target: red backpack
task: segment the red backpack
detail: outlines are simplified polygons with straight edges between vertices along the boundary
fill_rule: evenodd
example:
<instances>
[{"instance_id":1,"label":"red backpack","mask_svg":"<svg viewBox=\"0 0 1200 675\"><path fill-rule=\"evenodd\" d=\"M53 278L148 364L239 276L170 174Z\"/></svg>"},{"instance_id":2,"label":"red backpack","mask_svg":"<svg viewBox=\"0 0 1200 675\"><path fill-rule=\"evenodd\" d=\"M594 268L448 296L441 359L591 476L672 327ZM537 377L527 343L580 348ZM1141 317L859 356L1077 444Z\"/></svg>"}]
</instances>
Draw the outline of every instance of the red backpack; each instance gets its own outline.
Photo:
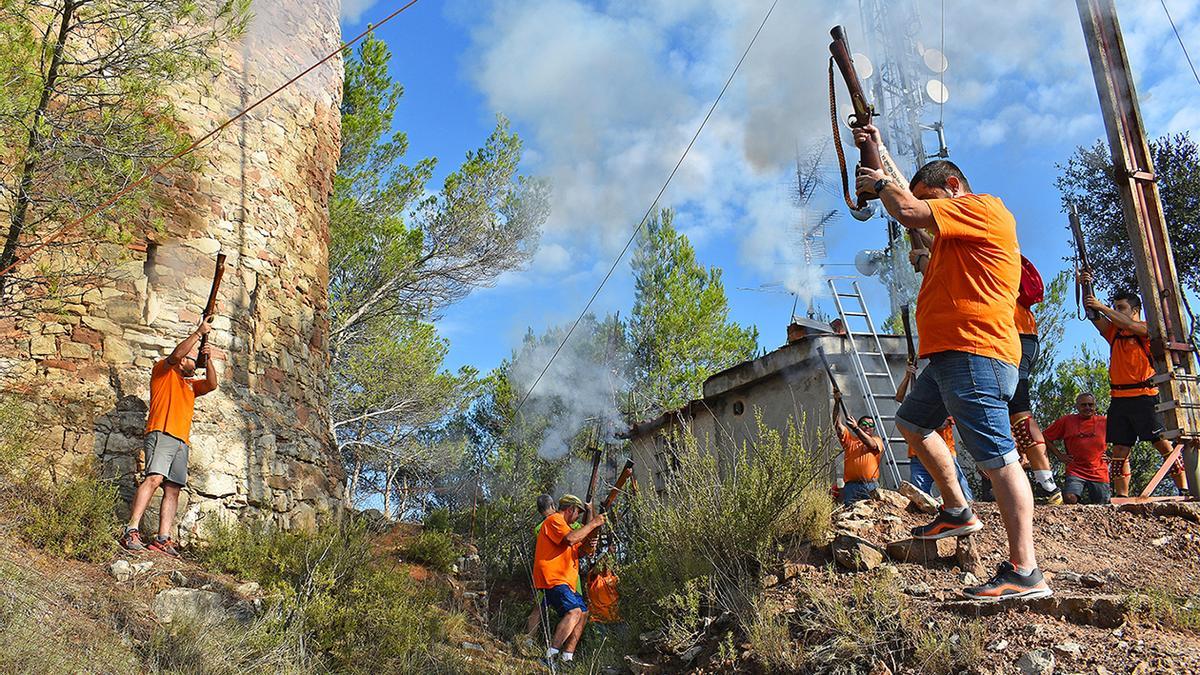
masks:
<instances>
[{"instance_id":1,"label":"red backpack","mask_svg":"<svg viewBox=\"0 0 1200 675\"><path fill-rule=\"evenodd\" d=\"M1022 255L1021 260L1021 275L1017 303L1026 308L1031 308L1044 300L1044 282L1039 272L1032 262Z\"/></svg>"}]
</instances>

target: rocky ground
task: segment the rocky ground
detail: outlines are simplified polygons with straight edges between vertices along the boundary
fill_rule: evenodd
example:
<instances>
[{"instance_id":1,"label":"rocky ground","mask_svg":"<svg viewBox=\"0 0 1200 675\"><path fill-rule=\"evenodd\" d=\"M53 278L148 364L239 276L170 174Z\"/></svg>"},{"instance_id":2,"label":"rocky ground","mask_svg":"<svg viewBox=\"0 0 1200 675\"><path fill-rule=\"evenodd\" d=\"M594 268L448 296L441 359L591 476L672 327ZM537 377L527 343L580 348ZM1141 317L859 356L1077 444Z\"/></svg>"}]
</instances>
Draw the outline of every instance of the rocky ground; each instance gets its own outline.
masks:
<instances>
[{"instance_id":1,"label":"rocky ground","mask_svg":"<svg viewBox=\"0 0 1200 675\"><path fill-rule=\"evenodd\" d=\"M926 496L915 493L916 501L886 490L878 499L835 512L833 542L823 546L804 545L765 580L767 598L786 613L804 612L812 594L844 595L858 579L890 577L915 606L927 610L929 618L958 617L976 625L983 654L966 673L1048 675L1055 673L1135 674L1200 672L1200 504L1175 503L1116 506L1038 506L1035 517L1035 538L1040 564L1056 594L1051 598L1015 603L985 603L963 599L959 589L991 574L1006 552L1005 532L994 504L979 503L975 508L986 528L969 539L919 543L907 538L910 528L929 521L920 508L936 508ZM761 660L748 642L741 645L740 659L721 661L716 648L710 644L683 659L646 659L641 671L762 672ZM1182 614L1167 616L1161 607L1145 608L1143 597L1184 599ZM881 660L870 673L877 675L894 672ZM898 666L896 672L923 673L923 669ZM959 640L957 633L943 639Z\"/></svg>"}]
</instances>

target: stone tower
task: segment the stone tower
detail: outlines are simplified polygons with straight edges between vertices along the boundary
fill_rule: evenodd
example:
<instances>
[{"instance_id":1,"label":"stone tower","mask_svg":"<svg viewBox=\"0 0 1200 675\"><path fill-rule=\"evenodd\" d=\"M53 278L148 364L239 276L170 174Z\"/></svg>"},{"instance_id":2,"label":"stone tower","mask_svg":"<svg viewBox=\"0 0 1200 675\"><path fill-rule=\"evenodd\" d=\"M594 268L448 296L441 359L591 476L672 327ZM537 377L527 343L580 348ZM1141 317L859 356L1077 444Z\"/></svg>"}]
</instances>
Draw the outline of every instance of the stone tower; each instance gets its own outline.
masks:
<instances>
[{"instance_id":1,"label":"stone tower","mask_svg":"<svg viewBox=\"0 0 1200 675\"><path fill-rule=\"evenodd\" d=\"M38 402L38 416L51 430L38 440L53 464L68 471L90 458L130 496L138 478L150 368L194 328L208 293L218 250L229 257L220 297L222 308L210 339L227 357L218 363L221 389L196 401L189 480L179 508L180 539L187 540L221 517L268 522L282 528L309 527L340 508L343 473L334 451L328 420L327 350L328 204L338 157L342 64L339 57L305 77L198 150L193 169L172 171L156 180L167 205L165 227L132 244L118 282L92 290L61 313L0 325L0 352L6 388L21 390ZM191 134L200 136L340 45L339 0L255 0L249 34L228 46L220 71L170 94Z\"/></svg>"}]
</instances>

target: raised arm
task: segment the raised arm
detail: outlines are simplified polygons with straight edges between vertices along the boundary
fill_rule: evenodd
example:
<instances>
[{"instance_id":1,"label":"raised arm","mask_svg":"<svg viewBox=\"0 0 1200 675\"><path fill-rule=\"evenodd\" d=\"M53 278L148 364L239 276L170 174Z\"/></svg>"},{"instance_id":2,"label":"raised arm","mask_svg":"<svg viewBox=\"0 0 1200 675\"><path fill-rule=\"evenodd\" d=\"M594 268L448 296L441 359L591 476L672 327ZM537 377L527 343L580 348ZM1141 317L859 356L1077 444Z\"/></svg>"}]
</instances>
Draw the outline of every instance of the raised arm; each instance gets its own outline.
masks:
<instances>
[{"instance_id":1,"label":"raised arm","mask_svg":"<svg viewBox=\"0 0 1200 675\"><path fill-rule=\"evenodd\" d=\"M212 328L211 321L211 317L206 317L199 322L196 329L176 347L168 357L167 362L172 366L177 365L190 353L202 336L210 332Z\"/></svg>"},{"instance_id":2,"label":"raised arm","mask_svg":"<svg viewBox=\"0 0 1200 675\"><path fill-rule=\"evenodd\" d=\"M212 361L224 359L218 356L214 346L207 343L201 351L206 357L207 361L207 365L205 369L205 379L193 384L193 390L196 396L202 396L218 389L218 382L217 369Z\"/></svg>"},{"instance_id":3,"label":"raised arm","mask_svg":"<svg viewBox=\"0 0 1200 675\"><path fill-rule=\"evenodd\" d=\"M606 521L606 517L602 514L597 514L592 516L589 522L581 527L570 532L564 537L564 541L568 544L573 545L584 540L594 531L603 525Z\"/></svg>"}]
</instances>

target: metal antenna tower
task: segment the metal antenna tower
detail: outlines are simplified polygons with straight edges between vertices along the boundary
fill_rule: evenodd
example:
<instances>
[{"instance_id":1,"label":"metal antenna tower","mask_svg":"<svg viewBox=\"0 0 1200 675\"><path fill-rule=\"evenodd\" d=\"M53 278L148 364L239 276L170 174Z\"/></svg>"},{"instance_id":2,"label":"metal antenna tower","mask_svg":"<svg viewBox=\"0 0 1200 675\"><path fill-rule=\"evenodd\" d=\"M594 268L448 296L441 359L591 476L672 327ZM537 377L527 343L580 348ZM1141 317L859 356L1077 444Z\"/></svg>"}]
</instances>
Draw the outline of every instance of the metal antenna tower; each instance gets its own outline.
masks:
<instances>
[{"instance_id":1,"label":"metal antenna tower","mask_svg":"<svg viewBox=\"0 0 1200 675\"><path fill-rule=\"evenodd\" d=\"M879 119L876 124L894 160L910 176L929 159L924 141L926 131L936 134L938 148L933 157L949 157L941 121L924 122L927 98L940 105L947 99L947 92L938 75L946 70L948 63L941 51L924 47L919 41L920 19L914 0L859 0L861 20L866 44L873 67L868 82ZM888 286L893 314L904 304L914 302L920 283L908 260L910 245L900 224L885 215L888 225L890 265L880 276Z\"/></svg>"}]
</instances>

